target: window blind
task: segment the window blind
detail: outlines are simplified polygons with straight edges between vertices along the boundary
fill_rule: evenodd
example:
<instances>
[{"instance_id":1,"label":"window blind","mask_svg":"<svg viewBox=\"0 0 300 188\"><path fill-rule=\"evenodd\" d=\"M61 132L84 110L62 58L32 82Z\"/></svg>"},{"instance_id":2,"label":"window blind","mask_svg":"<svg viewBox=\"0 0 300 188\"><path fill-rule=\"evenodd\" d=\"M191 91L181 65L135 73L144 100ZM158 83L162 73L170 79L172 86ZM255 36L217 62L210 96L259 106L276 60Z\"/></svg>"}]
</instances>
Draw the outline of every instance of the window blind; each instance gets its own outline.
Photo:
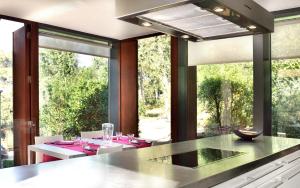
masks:
<instances>
[{"instance_id":1,"label":"window blind","mask_svg":"<svg viewBox=\"0 0 300 188\"><path fill-rule=\"evenodd\" d=\"M110 43L104 41L91 39L57 32L50 31L48 30L40 29L39 32L39 46L43 48L53 49L67 51L71 52L84 54L89 55L105 57L110 57L110 53L111 47Z\"/></svg>"}]
</instances>

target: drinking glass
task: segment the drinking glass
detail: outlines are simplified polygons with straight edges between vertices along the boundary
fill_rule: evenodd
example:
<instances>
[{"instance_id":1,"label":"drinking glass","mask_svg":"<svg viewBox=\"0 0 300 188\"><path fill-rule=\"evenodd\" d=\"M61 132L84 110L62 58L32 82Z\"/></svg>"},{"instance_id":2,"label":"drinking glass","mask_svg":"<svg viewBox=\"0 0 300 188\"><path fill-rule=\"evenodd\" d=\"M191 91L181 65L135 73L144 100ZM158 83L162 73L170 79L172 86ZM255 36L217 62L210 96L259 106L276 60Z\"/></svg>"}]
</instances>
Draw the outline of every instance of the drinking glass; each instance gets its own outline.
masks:
<instances>
[{"instance_id":1,"label":"drinking glass","mask_svg":"<svg viewBox=\"0 0 300 188\"><path fill-rule=\"evenodd\" d=\"M117 140L120 140L122 136L122 132L116 132L116 136Z\"/></svg>"},{"instance_id":2,"label":"drinking glass","mask_svg":"<svg viewBox=\"0 0 300 188\"><path fill-rule=\"evenodd\" d=\"M88 146L88 142L86 138L81 138L80 142L80 146L81 145L83 149L87 146Z\"/></svg>"},{"instance_id":3,"label":"drinking glass","mask_svg":"<svg viewBox=\"0 0 300 188\"><path fill-rule=\"evenodd\" d=\"M104 133L103 139L104 141L109 143L112 142L114 127L115 126L111 123L103 123L102 125L102 129Z\"/></svg>"},{"instance_id":4,"label":"drinking glass","mask_svg":"<svg viewBox=\"0 0 300 188\"><path fill-rule=\"evenodd\" d=\"M127 134L127 136L130 143L134 138L134 134Z\"/></svg>"}]
</instances>

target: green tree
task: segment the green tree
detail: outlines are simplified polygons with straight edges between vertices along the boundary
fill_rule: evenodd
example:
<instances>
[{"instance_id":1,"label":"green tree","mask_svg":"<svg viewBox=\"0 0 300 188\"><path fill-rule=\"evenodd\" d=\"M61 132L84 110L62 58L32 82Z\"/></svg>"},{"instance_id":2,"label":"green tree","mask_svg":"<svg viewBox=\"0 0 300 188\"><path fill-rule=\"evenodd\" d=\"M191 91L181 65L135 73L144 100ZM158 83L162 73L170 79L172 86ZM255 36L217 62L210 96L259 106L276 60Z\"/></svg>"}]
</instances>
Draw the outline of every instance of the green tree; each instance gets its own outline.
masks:
<instances>
[{"instance_id":1,"label":"green tree","mask_svg":"<svg viewBox=\"0 0 300 188\"><path fill-rule=\"evenodd\" d=\"M222 126L221 121L221 108L222 94L221 89L222 83L222 79L218 78L211 78L204 80L199 87L198 91L198 96L201 101L203 101L204 104L208 112L210 112L212 119L213 122L218 124L220 127Z\"/></svg>"}]
</instances>

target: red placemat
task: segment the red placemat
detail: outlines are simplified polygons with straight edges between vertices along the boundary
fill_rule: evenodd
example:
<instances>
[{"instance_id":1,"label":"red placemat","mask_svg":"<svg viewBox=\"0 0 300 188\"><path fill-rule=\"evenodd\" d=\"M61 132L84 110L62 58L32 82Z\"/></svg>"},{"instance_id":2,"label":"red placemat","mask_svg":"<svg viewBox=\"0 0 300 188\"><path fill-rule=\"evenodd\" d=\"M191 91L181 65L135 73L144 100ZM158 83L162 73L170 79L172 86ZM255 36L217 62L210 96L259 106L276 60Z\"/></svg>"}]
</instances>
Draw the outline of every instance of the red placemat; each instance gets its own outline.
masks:
<instances>
[{"instance_id":1,"label":"red placemat","mask_svg":"<svg viewBox=\"0 0 300 188\"><path fill-rule=\"evenodd\" d=\"M62 144L62 142L58 143L53 142L51 143L47 143L45 144L51 145L62 148L69 149L75 151L83 152L84 153L89 156L91 155L95 155L99 146L99 145L92 144L88 143L87 145L91 147L92 149L93 150L89 150L83 149L82 145L79 145L79 143L75 142L72 144L68 143L66 144ZM48 155L44 154L43 157L43 162L48 162L58 160L62 160Z\"/></svg>"}]
</instances>

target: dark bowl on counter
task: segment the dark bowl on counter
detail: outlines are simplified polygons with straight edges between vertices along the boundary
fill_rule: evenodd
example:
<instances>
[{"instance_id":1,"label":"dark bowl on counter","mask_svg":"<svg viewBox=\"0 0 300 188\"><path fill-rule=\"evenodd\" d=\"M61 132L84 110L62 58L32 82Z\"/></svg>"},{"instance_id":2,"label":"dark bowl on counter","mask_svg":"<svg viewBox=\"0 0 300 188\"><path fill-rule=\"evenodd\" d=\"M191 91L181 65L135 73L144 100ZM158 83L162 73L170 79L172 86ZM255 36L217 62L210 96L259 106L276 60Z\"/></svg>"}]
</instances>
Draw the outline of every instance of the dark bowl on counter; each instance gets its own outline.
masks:
<instances>
[{"instance_id":1,"label":"dark bowl on counter","mask_svg":"<svg viewBox=\"0 0 300 188\"><path fill-rule=\"evenodd\" d=\"M245 140L250 141L254 138L255 138L261 134L262 133L261 131L257 131L252 129L253 130L249 129L236 129L238 130L233 130L234 134L235 134L241 138L241 139Z\"/></svg>"}]
</instances>

